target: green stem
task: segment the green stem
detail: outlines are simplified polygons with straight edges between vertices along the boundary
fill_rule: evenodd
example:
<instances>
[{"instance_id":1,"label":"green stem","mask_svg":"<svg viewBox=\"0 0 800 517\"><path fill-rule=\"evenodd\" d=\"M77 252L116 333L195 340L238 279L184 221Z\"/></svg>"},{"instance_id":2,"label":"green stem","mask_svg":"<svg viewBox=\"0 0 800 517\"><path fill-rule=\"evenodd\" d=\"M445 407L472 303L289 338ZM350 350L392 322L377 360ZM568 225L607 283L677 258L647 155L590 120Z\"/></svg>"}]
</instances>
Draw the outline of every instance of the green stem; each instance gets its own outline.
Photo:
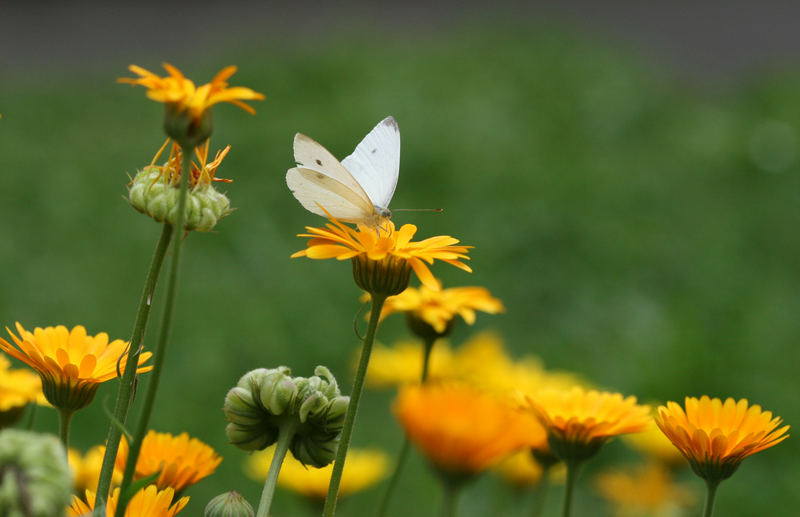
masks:
<instances>
[{"instance_id":1,"label":"green stem","mask_svg":"<svg viewBox=\"0 0 800 517\"><path fill-rule=\"evenodd\" d=\"M534 491L534 499L532 517L541 517L544 508L549 486L550 466L543 466L542 476Z\"/></svg>"},{"instance_id":2,"label":"green stem","mask_svg":"<svg viewBox=\"0 0 800 517\"><path fill-rule=\"evenodd\" d=\"M153 409L166 354L166 348L171 328L177 290L177 285L181 254L184 238L176 238L172 245L172 258L167 280L164 310L162 317L161 326L156 347L154 351L154 363L141 413L130 446L120 489L120 493L124 495L131 483L141 446L149 424L149 420ZM192 148L182 147L183 162L176 218L173 227L180 232L184 231L185 210L191 167L191 156ZM120 501L117 507L115 517L123 517L127 501Z\"/></svg>"},{"instance_id":3,"label":"green stem","mask_svg":"<svg viewBox=\"0 0 800 517\"><path fill-rule=\"evenodd\" d=\"M29 406L29 412L27 417L27 421L25 425L25 429L29 431L33 429L36 415L37 411L38 404L32 402Z\"/></svg>"},{"instance_id":4,"label":"green stem","mask_svg":"<svg viewBox=\"0 0 800 517\"><path fill-rule=\"evenodd\" d=\"M114 413L115 420L110 425L106 443L106 448L96 493L97 501L105 501L108 495L121 436L123 430L118 426L116 422L125 423L135 390L136 372L138 365L138 355L149 317L154 291L173 232L172 225L164 223L162 227L162 231L155 249L145 281L143 290L140 298L124 371L120 381ZM95 517L106 517L99 511L102 505L98 505L98 511L94 513Z\"/></svg>"},{"instance_id":5,"label":"green stem","mask_svg":"<svg viewBox=\"0 0 800 517\"><path fill-rule=\"evenodd\" d=\"M383 517L385 515L407 458L409 452L410 446L407 436L404 436L403 442L396 464L385 493L378 508L377 517ZM424 341L423 360L423 364L421 376L421 382L425 382L428 376L429 362L431 351L436 340L435 338L429 338Z\"/></svg>"},{"instance_id":6,"label":"green stem","mask_svg":"<svg viewBox=\"0 0 800 517\"><path fill-rule=\"evenodd\" d=\"M578 461L572 460L566 462L567 473L566 476L565 491L563 513L563 517L569 517L570 513L574 487L580 465Z\"/></svg>"},{"instance_id":7,"label":"green stem","mask_svg":"<svg viewBox=\"0 0 800 517\"><path fill-rule=\"evenodd\" d=\"M296 423L292 421L285 424L280 427L276 446L268 474L264 486L256 517L268 517L280 469L287 452L292 439L295 435Z\"/></svg>"},{"instance_id":8,"label":"green stem","mask_svg":"<svg viewBox=\"0 0 800 517\"><path fill-rule=\"evenodd\" d=\"M443 488L443 502L442 506L441 517L456 517L457 511L458 496L460 493L461 483L448 482L447 480L443 480L442 484Z\"/></svg>"},{"instance_id":9,"label":"green stem","mask_svg":"<svg viewBox=\"0 0 800 517\"><path fill-rule=\"evenodd\" d=\"M342 432L336 454L327 496L323 510L323 517L333 517L337 503L339 486L359 404L367 368L378 325L380 313L387 296L373 295L372 298L370 319L366 336L363 341L361 354L343 427Z\"/></svg>"},{"instance_id":10,"label":"green stem","mask_svg":"<svg viewBox=\"0 0 800 517\"><path fill-rule=\"evenodd\" d=\"M70 425L74 410L69 408L58 408L59 416L59 436L63 445L66 451L69 447L69 439Z\"/></svg>"},{"instance_id":11,"label":"green stem","mask_svg":"<svg viewBox=\"0 0 800 517\"><path fill-rule=\"evenodd\" d=\"M717 489L719 485L719 481L713 481L706 480L707 490L703 513L703 517L711 517L713 513Z\"/></svg>"}]
</instances>

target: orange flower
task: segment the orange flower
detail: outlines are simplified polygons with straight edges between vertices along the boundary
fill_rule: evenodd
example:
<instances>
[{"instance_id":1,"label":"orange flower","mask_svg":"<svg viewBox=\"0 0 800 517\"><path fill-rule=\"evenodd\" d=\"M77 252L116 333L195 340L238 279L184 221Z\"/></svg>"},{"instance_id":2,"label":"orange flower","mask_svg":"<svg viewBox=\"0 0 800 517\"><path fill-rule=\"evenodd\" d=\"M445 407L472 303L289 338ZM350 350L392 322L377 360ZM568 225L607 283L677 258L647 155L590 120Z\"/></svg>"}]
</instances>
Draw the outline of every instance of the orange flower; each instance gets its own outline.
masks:
<instances>
[{"instance_id":1,"label":"orange flower","mask_svg":"<svg viewBox=\"0 0 800 517\"><path fill-rule=\"evenodd\" d=\"M415 225L405 224L397 231L393 222L385 219L378 228L359 224L357 231L332 218L325 228L306 227L308 234L301 234L297 236L310 238L306 249L294 253L291 258L304 257L315 259L324 259L335 258L339 260L356 259L361 261L386 263L393 262L410 266L422 283L432 290L438 289L439 285L427 266L438 259L470 273L472 269L461 261L468 260L467 253L471 247L456 245L459 241L451 236L438 236L415 242L410 241L418 229Z\"/></svg>"},{"instance_id":2,"label":"orange flower","mask_svg":"<svg viewBox=\"0 0 800 517\"><path fill-rule=\"evenodd\" d=\"M85 454L81 454L78 450L70 448L68 451L68 462L73 475L73 487L75 492L79 494L83 493L87 490L96 488L98 483L104 455L105 453L105 445L98 445L89 449ZM115 470L112 475L112 484L119 485L122 480L122 472Z\"/></svg>"},{"instance_id":3,"label":"orange flower","mask_svg":"<svg viewBox=\"0 0 800 517\"><path fill-rule=\"evenodd\" d=\"M744 458L775 445L788 437L788 425L779 428L782 419L756 405L750 405L746 399L735 401L732 397L723 401L718 398L710 398L704 395L699 399L692 397L685 397L685 409L675 402L668 402L657 409L656 424L687 459L697 475L711 482L718 482L731 476Z\"/></svg>"},{"instance_id":4,"label":"orange flower","mask_svg":"<svg viewBox=\"0 0 800 517\"><path fill-rule=\"evenodd\" d=\"M70 331L64 326L37 328L31 334L17 322L18 337L7 328L15 344L14 346L0 337L0 349L12 356L24 362L38 372L42 380L42 386L45 396L50 403L59 408L78 409L90 403L100 383L116 378L118 369L124 370L127 360L127 342L120 340L109 341L108 333L100 333L95 336L89 336L83 326L77 325ZM147 361L152 354L148 352L141 352L138 357L139 365ZM151 370L152 366L139 366L137 372L142 373Z\"/></svg>"},{"instance_id":5,"label":"orange flower","mask_svg":"<svg viewBox=\"0 0 800 517\"><path fill-rule=\"evenodd\" d=\"M173 503L174 491L171 487L159 491L155 485L150 485L140 490L131 498L125 511L125 517L173 517L183 509L188 502L189 497L183 497ZM96 497L94 492L86 490L86 503L77 496L73 496L72 503L68 509L68 517L80 517L88 515L93 511ZM112 517L115 513L119 497L119 488L115 488L107 502L106 509L106 517Z\"/></svg>"},{"instance_id":6,"label":"orange flower","mask_svg":"<svg viewBox=\"0 0 800 517\"><path fill-rule=\"evenodd\" d=\"M193 161L190 173L190 188L194 189L200 186L208 186L212 181L229 183L233 180L215 177L216 171L230 150L230 144L221 150L217 150L213 160L208 163L208 156L210 144L210 140L206 140L203 144L195 148L195 155L198 161ZM183 160L181 146L170 138L169 137L155 155L150 165L147 169L151 171L159 171L154 183L162 178L169 184L173 186L179 186ZM162 165L155 165L159 158L170 142L172 143L167 161Z\"/></svg>"},{"instance_id":7,"label":"orange flower","mask_svg":"<svg viewBox=\"0 0 800 517\"><path fill-rule=\"evenodd\" d=\"M11 363L4 355L0 355L0 429L12 423L22 412L28 403L35 402L44 403L40 378L30 370L22 369L10 369Z\"/></svg>"},{"instance_id":8,"label":"orange flower","mask_svg":"<svg viewBox=\"0 0 800 517\"><path fill-rule=\"evenodd\" d=\"M238 69L234 66L229 66L223 69L213 78L211 82L198 87L175 67L164 62L163 66L169 74L165 77L161 77L137 65L130 65L127 69L140 77L136 78L119 78L118 82L144 86L148 89L147 95L150 99L160 102L176 105L179 111L188 110L194 119L200 119L205 111L215 104L222 102L229 102L252 114L256 111L242 100L264 100L264 95L245 87L228 87L227 81Z\"/></svg>"},{"instance_id":9,"label":"orange flower","mask_svg":"<svg viewBox=\"0 0 800 517\"><path fill-rule=\"evenodd\" d=\"M186 432L174 437L169 433L160 433L150 430L143 440L134 475L135 480L159 473L159 477L154 483L161 489L172 487L176 492L195 483L213 473L223 459L209 446L195 438L190 438ZM116 460L116 469L124 470L128 454L128 442L122 441Z\"/></svg>"},{"instance_id":10,"label":"orange flower","mask_svg":"<svg viewBox=\"0 0 800 517\"><path fill-rule=\"evenodd\" d=\"M528 406L539 419L547 431L551 448L555 454L566 461L582 461L595 454L606 441L615 436L644 430L651 421L650 407L636 404L636 397L631 396L624 399L620 393L599 392L595 390L585 391L582 387L575 386L570 391L556 390L546 390L536 394L535 398L527 397Z\"/></svg>"},{"instance_id":11,"label":"orange flower","mask_svg":"<svg viewBox=\"0 0 800 517\"><path fill-rule=\"evenodd\" d=\"M442 289L439 279L434 279L437 288L432 289L423 284L420 288L409 287L398 295L390 297L386 301L381 314L382 318L390 314L402 312L425 323L431 327L439 334L444 335L454 319L458 315L468 324L474 324L476 309L491 314L504 312L503 304L499 299L492 297L488 289L481 287L463 287Z\"/></svg>"},{"instance_id":12,"label":"orange flower","mask_svg":"<svg viewBox=\"0 0 800 517\"><path fill-rule=\"evenodd\" d=\"M513 452L529 445L530 420L526 420L526 415L513 407L505 400L486 394L466 385L454 384L427 384L402 387L394 406L394 411L411 442L417 446L439 470L452 473L471 475L480 473Z\"/></svg>"},{"instance_id":13,"label":"orange flower","mask_svg":"<svg viewBox=\"0 0 800 517\"><path fill-rule=\"evenodd\" d=\"M680 508L689 506L694 498L691 492L684 487L675 483L671 478L671 472L660 464L650 463L639 467L630 472L617 470L605 472L597 477L595 481L596 488L603 498L612 503L617 510L615 514L621 517L647 516L654 517L665 517L681 514Z\"/></svg>"}]
</instances>

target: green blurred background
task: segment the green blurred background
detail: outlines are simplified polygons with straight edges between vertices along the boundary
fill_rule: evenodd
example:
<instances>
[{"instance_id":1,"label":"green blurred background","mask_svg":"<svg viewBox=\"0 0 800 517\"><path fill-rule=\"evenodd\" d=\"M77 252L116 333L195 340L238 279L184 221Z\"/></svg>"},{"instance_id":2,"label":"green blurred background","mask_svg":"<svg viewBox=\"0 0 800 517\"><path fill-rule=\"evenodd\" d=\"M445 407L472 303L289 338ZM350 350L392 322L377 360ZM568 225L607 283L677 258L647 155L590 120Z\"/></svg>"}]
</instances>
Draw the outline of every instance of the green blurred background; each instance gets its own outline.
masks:
<instances>
[{"instance_id":1,"label":"green blurred background","mask_svg":"<svg viewBox=\"0 0 800 517\"><path fill-rule=\"evenodd\" d=\"M148 163L163 140L160 124L163 107L146 99L143 90L114 83L131 61L156 72L165 60L201 83L228 63L240 66L232 82L266 93L254 118L230 105L215 107L214 147L233 146L218 175L236 180L226 187L236 211L210 234L191 234L186 242L177 313L153 427L159 431L187 432L213 445L225 459L215 474L186 492L193 498L183 515L198 515L212 496L235 487L255 505L262 487L242 474L243 453L226 443L221 408L225 392L250 368L289 365L297 375L310 375L315 364L329 365L348 391L357 341L351 328L359 297L347 263L288 258L306 243L294 234L325 221L303 210L286 188L283 175L292 164L291 140L299 130L313 137L342 159L383 116L394 115L402 133L401 175L392 207L444 207L444 214L397 214L395 221L419 224L419 238L448 233L473 246L470 275L443 264L433 270L447 286L484 285L505 302L507 313L457 327L451 340L457 345L482 328L500 331L513 355L538 354L548 367L576 371L599 385L650 401L681 400L686 395L747 397L795 425L800 419L796 370L799 363L798 272L800 75L797 66L726 66L704 73L710 62L644 52L625 37L608 37L582 25L528 10L452 17L440 6L427 19L424 6L413 5L405 19L389 8L377 24L375 12L316 10L313 4L249 16L246 4L180 27L181 9L196 9L189 3L163 11L148 4L118 14L96 6L86 24L64 29L54 5L28 35L12 42L6 30L0 85L0 272L0 324L34 326L81 324L127 340L159 225L131 209L123 198L128 175ZM718 516L792 514L798 499L788 480L800 477L797 440L793 438L748 460L718 494ZM353 444L397 450L402 435L390 416L391 391L367 391ZM419 456L411 458L392 515L435 515L438 490ZM485 475L462 500L462 515L527 515L527 500L517 501L496 479ZM74 417L73 443L81 449L102 442L108 429L101 405L113 406L114 384L101 387L94 405ZM612 444L585 473L574 515L608 515L589 484L593 470L634 460L621 444ZM342 503L337 516L370 516L384 485ZM309 510L295 495L279 491L272 512L274 516L304 516ZM386 320L378 339L390 343L407 335L401 318ZM20 7L4 18L5 30L18 21L18 35L35 14ZM41 410L38 428L55 430L55 412ZM158 297L146 341L154 340L161 310ZM556 513L560 495L552 496L550 514ZM700 492L702 482L686 477Z\"/></svg>"}]
</instances>

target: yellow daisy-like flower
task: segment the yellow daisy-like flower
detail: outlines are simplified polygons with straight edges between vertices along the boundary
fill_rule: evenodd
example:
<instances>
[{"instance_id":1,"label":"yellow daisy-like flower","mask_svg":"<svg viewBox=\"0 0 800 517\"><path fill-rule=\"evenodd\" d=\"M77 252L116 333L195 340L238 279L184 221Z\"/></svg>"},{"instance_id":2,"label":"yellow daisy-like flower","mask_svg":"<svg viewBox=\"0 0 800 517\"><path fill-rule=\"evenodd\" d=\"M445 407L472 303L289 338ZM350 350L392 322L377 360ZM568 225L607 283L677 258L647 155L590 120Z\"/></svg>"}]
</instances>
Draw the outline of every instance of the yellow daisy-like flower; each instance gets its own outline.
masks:
<instances>
[{"instance_id":1,"label":"yellow daisy-like flower","mask_svg":"<svg viewBox=\"0 0 800 517\"><path fill-rule=\"evenodd\" d=\"M85 328L79 325L70 330L63 326L36 328L30 333L17 323L18 337L7 328L8 332L14 341L14 346L0 337L0 349L12 356L24 362L38 372L41 378L44 395L51 404L61 409L79 409L90 403L100 383L116 378L118 370L123 371L127 361L127 342L120 340L109 341L108 333L100 333L95 336L88 335ZM149 352L141 352L138 357L138 364L141 365L153 355ZM137 373L142 373L152 370L151 366L139 366Z\"/></svg>"},{"instance_id":2,"label":"yellow daisy-like flower","mask_svg":"<svg viewBox=\"0 0 800 517\"><path fill-rule=\"evenodd\" d=\"M41 387L41 380L37 375L28 370L20 369L10 369L11 363L4 355L0 355L0 430L14 422L22 413L25 407L31 402L45 403Z\"/></svg>"},{"instance_id":3,"label":"yellow daisy-like flower","mask_svg":"<svg viewBox=\"0 0 800 517\"><path fill-rule=\"evenodd\" d=\"M709 482L716 483L731 476L746 457L773 446L787 438L790 426L779 427L783 420L757 405L750 405L746 399L736 400L729 398L725 400L703 396L699 399L691 397L685 397L685 410L674 401L658 408L656 419L657 425L669 439L686 457L696 474Z\"/></svg>"},{"instance_id":4,"label":"yellow daisy-like flower","mask_svg":"<svg viewBox=\"0 0 800 517\"><path fill-rule=\"evenodd\" d=\"M681 465L685 465L685 459L683 455L660 430L654 421L644 431L632 434L628 434L622 437L624 442L648 457L670 467Z\"/></svg>"},{"instance_id":5,"label":"yellow daisy-like flower","mask_svg":"<svg viewBox=\"0 0 800 517\"><path fill-rule=\"evenodd\" d=\"M385 303L381 314L382 318L394 313L406 313L409 318L410 324L415 333L424 337L431 332L424 326L434 329L434 338L447 334L456 316L460 316L466 323L471 325L475 322L476 316L475 312L480 311L492 314L504 312L505 308L500 300L493 297L487 289L482 287L462 287L442 289L441 282L435 278L436 290L423 285L418 288L409 287L398 295L388 298Z\"/></svg>"},{"instance_id":6,"label":"yellow daisy-like flower","mask_svg":"<svg viewBox=\"0 0 800 517\"><path fill-rule=\"evenodd\" d=\"M373 349L367 371L366 382L370 387L387 387L409 383L418 382L423 366L423 356L420 343L412 341L401 341L390 347L377 344ZM449 368L453 360L453 353L447 343L438 343L430 352L428 375L428 379L440 379Z\"/></svg>"},{"instance_id":7,"label":"yellow daisy-like flower","mask_svg":"<svg viewBox=\"0 0 800 517\"><path fill-rule=\"evenodd\" d=\"M616 517L671 517L680 514L680 509L691 505L694 499L693 495L686 487L676 484L671 477L670 471L661 464L649 463L629 472L620 470L608 471L596 477L595 484L597 491L614 506Z\"/></svg>"},{"instance_id":8,"label":"yellow daisy-like flower","mask_svg":"<svg viewBox=\"0 0 800 517\"><path fill-rule=\"evenodd\" d=\"M173 517L185 507L189 500L188 496L179 499L173 503L175 492L171 487L159 491L155 485L149 485L140 490L131 498L124 513L125 517ZM77 496L73 496L72 502L67 512L68 517L80 517L88 515L93 511L96 497L94 492L87 489L85 502ZM107 501L106 510L107 517L113 517L119 498L119 488L115 488Z\"/></svg>"},{"instance_id":9,"label":"yellow daisy-like flower","mask_svg":"<svg viewBox=\"0 0 800 517\"><path fill-rule=\"evenodd\" d=\"M170 487L178 491L197 482L213 473L223 459L208 445L195 438L190 438L186 432L175 436L169 433L160 433L150 430L143 440L134 475L134 480L140 479L158 473L159 475L155 483L160 489ZM116 460L116 469L124 470L128 454L128 443L123 439Z\"/></svg>"},{"instance_id":10,"label":"yellow daisy-like flower","mask_svg":"<svg viewBox=\"0 0 800 517\"><path fill-rule=\"evenodd\" d=\"M422 283L430 289L438 289L439 285L428 267L437 259L471 273L471 268L461 261L468 260L467 253L471 247L458 245L458 240L449 236L438 236L415 242L411 240L418 228L414 225L405 223L398 231L392 221L384 220L377 228L359 224L357 231L332 218L325 228L305 227L309 233L297 235L310 238L306 249L293 253L292 258L305 256L314 259L324 259L335 258L339 260L353 259L354 275L359 286L369 293L379 292L388 295L399 294L408 284L408 267L413 270ZM405 282L397 278L405 274Z\"/></svg>"},{"instance_id":11,"label":"yellow daisy-like flower","mask_svg":"<svg viewBox=\"0 0 800 517\"><path fill-rule=\"evenodd\" d=\"M68 462L73 475L73 485L75 493L82 494L87 490L92 490L96 489L98 483L104 455L106 450L104 445L98 445L89 449L85 454L81 454L78 450L70 448L68 452ZM114 470L112 477L112 485L119 485L122 480L122 471Z\"/></svg>"},{"instance_id":12,"label":"yellow daisy-like flower","mask_svg":"<svg viewBox=\"0 0 800 517\"><path fill-rule=\"evenodd\" d=\"M339 489L339 497L345 497L369 488L385 477L390 463L387 454L377 449L357 449L349 449ZM278 485L320 503L326 498L333 468L333 463L321 468L316 468L305 465L291 455L287 455L282 465L277 482ZM264 450L256 452L246 459L245 470L248 476L262 483L266 479L274 453L275 445Z\"/></svg>"},{"instance_id":13,"label":"yellow daisy-like flower","mask_svg":"<svg viewBox=\"0 0 800 517\"><path fill-rule=\"evenodd\" d=\"M188 110L194 119L199 119L207 109L218 103L229 102L254 115L255 111L251 106L241 101L264 100L264 95L246 87L229 87L227 81L237 70L237 66L228 66L221 70L209 83L196 87L194 83L183 75L179 69L165 62L163 66L168 73L164 78L136 65L130 65L127 69L140 77L136 78L119 78L118 82L144 86L148 89L147 96L154 101L177 105L179 111Z\"/></svg>"},{"instance_id":14,"label":"yellow daisy-like flower","mask_svg":"<svg viewBox=\"0 0 800 517\"><path fill-rule=\"evenodd\" d=\"M540 392L533 397L526 397L528 408L536 415L547 431L551 448L558 457L569 462L583 461L596 453L605 442L614 436L641 431L647 428L651 421L649 406L638 405L635 396L624 397L620 393L599 392L595 390L586 391L577 385L568 391L558 390L548 390Z\"/></svg>"},{"instance_id":15,"label":"yellow daisy-like flower","mask_svg":"<svg viewBox=\"0 0 800 517\"><path fill-rule=\"evenodd\" d=\"M422 385L408 385L401 389L394 405L394 411L409 438L440 471L460 475L471 475L478 474L512 453L529 445L530 420L507 401L480 391L467 385L430 383Z\"/></svg>"}]
</instances>

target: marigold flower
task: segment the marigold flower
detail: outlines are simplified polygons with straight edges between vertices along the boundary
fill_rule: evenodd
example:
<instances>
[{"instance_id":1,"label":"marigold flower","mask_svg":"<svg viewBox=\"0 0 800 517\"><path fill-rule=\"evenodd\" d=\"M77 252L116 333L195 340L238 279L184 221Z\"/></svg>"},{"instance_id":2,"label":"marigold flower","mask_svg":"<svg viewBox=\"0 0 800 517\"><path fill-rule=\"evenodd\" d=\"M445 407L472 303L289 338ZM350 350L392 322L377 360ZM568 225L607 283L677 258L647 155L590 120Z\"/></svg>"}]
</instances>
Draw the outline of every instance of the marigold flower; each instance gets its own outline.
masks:
<instances>
[{"instance_id":1,"label":"marigold flower","mask_svg":"<svg viewBox=\"0 0 800 517\"><path fill-rule=\"evenodd\" d=\"M70 448L68 452L68 462L73 475L73 488L75 493L82 494L87 490L93 490L97 487L105 451L105 445L98 445L89 449L85 454L81 454L77 449ZM112 484L117 485L122 482L122 471L115 470L112 475Z\"/></svg>"},{"instance_id":2,"label":"marigold flower","mask_svg":"<svg viewBox=\"0 0 800 517\"><path fill-rule=\"evenodd\" d=\"M547 430L550 446L554 453L563 460L576 462L584 460L595 454L604 443L614 436L644 430L651 421L649 406L638 405L634 396L624 398L620 393L599 392L595 390L586 391L578 385L568 391L558 390L548 390L540 392L533 397L526 397L527 404Z\"/></svg>"},{"instance_id":3,"label":"marigold flower","mask_svg":"<svg viewBox=\"0 0 800 517\"><path fill-rule=\"evenodd\" d=\"M530 438L527 433L530 423L526 416L506 401L462 384L437 384L409 385L401 389L394 405L394 411L411 442L415 444L440 471L461 475L472 475L482 472L500 460L527 445Z\"/></svg>"},{"instance_id":4,"label":"marigold flower","mask_svg":"<svg viewBox=\"0 0 800 517\"><path fill-rule=\"evenodd\" d=\"M385 477L389 466L389 458L382 450L350 448L348 452L339 489L339 497L345 497L370 487ZM315 501L323 502L326 496L333 468L332 464L319 468L310 468L288 454L282 465L277 482L280 486ZM248 456L245 465L245 470L248 476L255 480L262 482L266 479L274 452L275 445Z\"/></svg>"},{"instance_id":5,"label":"marigold flower","mask_svg":"<svg viewBox=\"0 0 800 517\"><path fill-rule=\"evenodd\" d=\"M79 409L90 403L100 383L117 377L118 370L123 371L127 361L126 349L129 343L121 340L109 341L109 335L101 332L95 336L89 336L83 326L75 326L71 331L63 326L36 328L30 333L17 323L18 337L7 328L14 342L14 346L0 337L0 349L12 356L24 362L38 372L41 378L44 395L51 404L61 409ZM152 354L148 352L143 352L139 354L139 365L147 361ZM152 370L151 366L139 366L138 373L142 373Z\"/></svg>"},{"instance_id":6,"label":"marigold flower","mask_svg":"<svg viewBox=\"0 0 800 517\"><path fill-rule=\"evenodd\" d=\"M189 500L188 496L182 497L173 503L175 492L170 486L160 491L155 485L149 485L137 492L130 500L125 510L125 517L173 517L185 507ZM74 495L71 504L67 512L68 517L81 517L89 514L93 511L96 497L94 492L87 489L85 501ZM115 488L107 501L106 510L107 517L113 517L119 498L119 488Z\"/></svg>"},{"instance_id":7,"label":"marigold flower","mask_svg":"<svg viewBox=\"0 0 800 517\"><path fill-rule=\"evenodd\" d=\"M118 82L144 86L148 89L147 95L150 99L166 104L165 129L168 135L176 139L182 144L194 145L207 139L211 132L210 107L221 102L229 102L252 114L256 111L243 101L264 99L264 95L246 87L229 87L227 81L238 69L234 66L229 66L220 71L211 82L198 87L173 66L164 62L163 67L168 71L167 77L161 77L139 66L130 65L129 70L139 78L119 78Z\"/></svg>"},{"instance_id":8,"label":"marigold flower","mask_svg":"<svg viewBox=\"0 0 800 517\"><path fill-rule=\"evenodd\" d=\"M456 245L459 241L451 236L438 236L415 242L410 241L418 229L415 225L405 224L397 231L392 221L386 219L378 228L360 224L355 230L332 218L325 228L305 227L309 233L297 235L310 238L306 249L294 253L291 258L304 257L315 259L335 258L339 260L353 259L354 275L359 286L372 294L375 281L383 284L386 276L401 276L405 268L405 284L399 279L393 283L394 293L389 289L381 290L382 294L390 295L402 292L408 284L407 271L409 266L424 285L433 290L440 288L427 265L440 260L470 273L472 269L461 261L468 260L467 253L471 247Z\"/></svg>"},{"instance_id":9,"label":"marigold flower","mask_svg":"<svg viewBox=\"0 0 800 517\"><path fill-rule=\"evenodd\" d=\"M16 421L28 403L34 402L45 403L41 388L41 380L36 374L24 369L10 369L11 363L4 355L0 355L0 430Z\"/></svg>"},{"instance_id":10,"label":"marigold flower","mask_svg":"<svg viewBox=\"0 0 800 517\"><path fill-rule=\"evenodd\" d=\"M185 432L175 436L169 433L161 433L150 430L143 440L134 475L134 481L158 473L159 475L155 483L160 490L170 487L178 492L213 473L223 459L210 446L195 438L191 438ZM128 441L122 440L116 460L116 469L124 470L128 454Z\"/></svg>"},{"instance_id":11,"label":"marigold flower","mask_svg":"<svg viewBox=\"0 0 800 517\"><path fill-rule=\"evenodd\" d=\"M693 494L685 487L674 482L668 469L657 463L650 463L641 466L631 471L614 470L599 474L595 480L595 487L602 497L613 504L615 511L614 515L621 517L668 517L680 514L680 508L690 506L694 499Z\"/></svg>"},{"instance_id":12,"label":"marigold flower","mask_svg":"<svg viewBox=\"0 0 800 517\"><path fill-rule=\"evenodd\" d=\"M758 405L749 405L747 399L735 400L729 397L724 401L703 395L700 399L692 397L685 397L685 409L675 402L667 402L667 406L659 406L655 423L687 459L697 475L710 482L716 483L731 476L746 457L773 446L787 438L790 426L777 427L782 423L781 417L773 417L771 412L765 411Z\"/></svg>"},{"instance_id":13,"label":"marigold flower","mask_svg":"<svg viewBox=\"0 0 800 517\"><path fill-rule=\"evenodd\" d=\"M460 316L467 324L472 325L476 318L475 311L481 311L492 314L506 311L499 299L492 297L488 289L481 287L461 287L442 289L441 282L434 278L437 288L433 289L423 285L418 288L409 287L398 295L390 297L386 300L381 314L382 318L394 313L406 313L411 327L414 332L424 338L431 334L435 337L440 337L447 334L456 316ZM433 329L432 334L426 326Z\"/></svg>"}]
</instances>

